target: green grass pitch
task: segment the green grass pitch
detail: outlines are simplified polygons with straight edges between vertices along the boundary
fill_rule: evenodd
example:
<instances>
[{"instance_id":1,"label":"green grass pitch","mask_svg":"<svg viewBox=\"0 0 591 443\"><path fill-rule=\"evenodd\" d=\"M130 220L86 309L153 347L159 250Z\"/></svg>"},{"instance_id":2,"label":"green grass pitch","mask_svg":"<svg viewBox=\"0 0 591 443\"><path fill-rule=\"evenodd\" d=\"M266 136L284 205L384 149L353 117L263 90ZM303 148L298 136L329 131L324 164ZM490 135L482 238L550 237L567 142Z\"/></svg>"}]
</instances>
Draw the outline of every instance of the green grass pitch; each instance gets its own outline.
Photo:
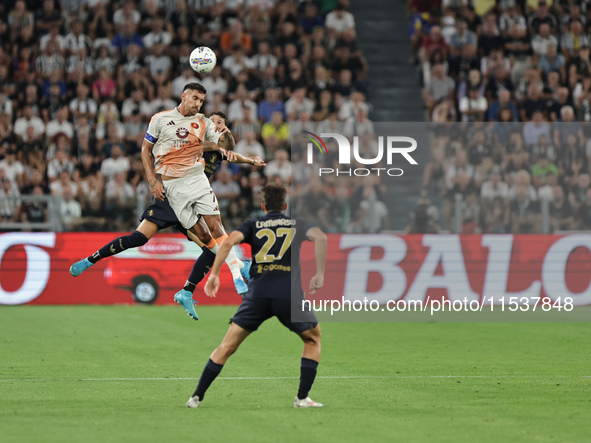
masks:
<instances>
[{"instance_id":1,"label":"green grass pitch","mask_svg":"<svg viewBox=\"0 0 591 443\"><path fill-rule=\"evenodd\" d=\"M419 442L591 442L591 382L589 364L591 345L588 323L323 323L323 356L311 397L326 404L323 409L293 409L292 402L297 390L301 340L272 319L250 337L230 360L198 410L184 407L210 354L224 336L233 307L198 307L200 322L191 321L178 306L83 306L67 307L24 306L0 308L0 442L175 442L184 441L273 442L308 441L331 442L384 441Z\"/></svg>"}]
</instances>

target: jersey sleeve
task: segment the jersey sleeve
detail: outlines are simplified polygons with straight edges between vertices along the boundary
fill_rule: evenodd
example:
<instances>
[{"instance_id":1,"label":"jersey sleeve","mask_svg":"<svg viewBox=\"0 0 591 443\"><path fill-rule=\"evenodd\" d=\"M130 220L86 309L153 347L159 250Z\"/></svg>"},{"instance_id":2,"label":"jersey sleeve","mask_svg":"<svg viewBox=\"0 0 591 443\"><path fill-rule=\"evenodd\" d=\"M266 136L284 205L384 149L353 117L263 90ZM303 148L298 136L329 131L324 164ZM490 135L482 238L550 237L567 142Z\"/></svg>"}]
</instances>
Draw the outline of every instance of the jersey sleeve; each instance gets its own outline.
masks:
<instances>
[{"instance_id":1,"label":"jersey sleeve","mask_svg":"<svg viewBox=\"0 0 591 443\"><path fill-rule=\"evenodd\" d=\"M236 230L242 233L244 237L243 243L247 243L252 245L252 238L255 230L254 221L250 220L245 220Z\"/></svg>"},{"instance_id":2,"label":"jersey sleeve","mask_svg":"<svg viewBox=\"0 0 591 443\"><path fill-rule=\"evenodd\" d=\"M153 144L154 144L158 141L160 134L160 119L158 115L155 115L151 118L148 129L145 135L145 140Z\"/></svg>"},{"instance_id":3,"label":"jersey sleeve","mask_svg":"<svg viewBox=\"0 0 591 443\"><path fill-rule=\"evenodd\" d=\"M208 118L204 119L206 125L206 129L204 135L204 139L205 141L209 141L217 144L221 134L217 132L216 131L216 127L214 123Z\"/></svg>"},{"instance_id":4,"label":"jersey sleeve","mask_svg":"<svg viewBox=\"0 0 591 443\"><path fill-rule=\"evenodd\" d=\"M316 226L307 220L303 219L296 219L296 238L299 243L303 243L302 242L307 240L307 236L306 235L309 230L314 227Z\"/></svg>"}]
</instances>

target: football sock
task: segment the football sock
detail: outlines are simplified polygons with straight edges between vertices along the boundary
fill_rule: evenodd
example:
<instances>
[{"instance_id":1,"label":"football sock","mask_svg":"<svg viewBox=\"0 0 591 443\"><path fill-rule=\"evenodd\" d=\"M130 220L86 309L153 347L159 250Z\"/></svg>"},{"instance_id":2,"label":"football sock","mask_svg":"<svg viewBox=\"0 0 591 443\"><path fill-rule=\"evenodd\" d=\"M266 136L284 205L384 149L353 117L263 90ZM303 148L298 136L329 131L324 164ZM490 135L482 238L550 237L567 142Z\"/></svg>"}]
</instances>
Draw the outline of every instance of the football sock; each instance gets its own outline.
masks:
<instances>
[{"instance_id":1,"label":"football sock","mask_svg":"<svg viewBox=\"0 0 591 443\"><path fill-rule=\"evenodd\" d=\"M298 399L302 400L308 397L309 392L315 379L317 372L318 362L310 359L302 358L301 361L301 366L300 373L301 371L299 389L297 395Z\"/></svg>"},{"instance_id":2,"label":"football sock","mask_svg":"<svg viewBox=\"0 0 591 443\"><path fill-rule=\"evenodd\" d=\"M196 287L207 274L211 268L214 262L215 258L215 254L211 252L205 245L202 249L202 253L195 262L193 268L189 277L183 289L184 289L193 293Z\"/></svg>"},{"instance_id":3,"label":"football sock","mask_svg":"<svg viewBox=\"0 0 591 443\"><path fill-rule=\"evenodd\" d=\"M215 239L212 237L210 241L204 246L208 249L214 254L218 254L217 253L219 249L219 246Z\"/></svg>"},{"instance_id":4,"label":"football sock","mask_svg":"<svg viewBox=\"0 0 591 443\"><path fill-rule=\"evenodd\" d=\"M149 240L144 234L138 231L134 231L132 234L118 238L104 246L87 258L91 263L95 263L104 258L120 253L127 249L139 247L147 243Z\"/></svg>"},{"instance_id":5,"label":"football sock","mask_svg":"<svg viewBox=\"0 0 591 443\"><path fill-rule=\"evenodd\" d=\"M209 387L215 379L220 373L224 365L214 363L211 359L209 359L203 371L193 396L198 396L199 400L202 401L204 397L205 393Z\"/></svg>"},{"instance_id":6,"label":"football sock","mask_svg":"<svg viewBox=\"0 0 591 443\"><path fill-rule=\"evenodd\" d=\"M225 261L229 267L232 274L232 277L235 281L237 278L241 278L240 269L245 265L238 258L235 251L235 247L232 247ZM225 234L220 237L216 239L217 244L220 246L224 239L229 235Z\"/></svg>"}]
</instances>

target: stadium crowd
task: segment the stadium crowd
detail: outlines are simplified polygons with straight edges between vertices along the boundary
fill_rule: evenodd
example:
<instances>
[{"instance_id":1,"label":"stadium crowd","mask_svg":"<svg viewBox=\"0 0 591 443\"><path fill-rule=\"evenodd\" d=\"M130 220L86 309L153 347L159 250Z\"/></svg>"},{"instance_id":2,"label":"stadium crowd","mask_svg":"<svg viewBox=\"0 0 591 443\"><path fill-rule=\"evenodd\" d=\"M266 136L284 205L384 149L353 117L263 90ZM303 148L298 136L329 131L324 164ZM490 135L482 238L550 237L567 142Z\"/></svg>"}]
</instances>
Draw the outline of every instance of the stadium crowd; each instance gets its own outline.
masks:
<instances>
[{"instance_id":1,"label":"stadium crowd","mask_svg":"<svg viewBox=\"0 0 591 443\"><path fill-rule=\"evenodd\" d=\"M424 172L422 201L415 212L420 221L409 227L412 232L436 232L440 225L452 230L457 195L462 196L462 232L508 232L519 233L542 232L542 207L548 204L549 224L548 231L583 229L591 229L591 192L589 176L591 121L591 2L560 0L409 0L408 5L412 18L409 30L412 57L420 72L427 119L435 124L430 162ZM443 196L440 219L431 204L428 198Z\"/></svg>"},{"instance_id":2,"label":"stadium crowd","mask_svg":"<svg viewBox=\"0 0 591 443\"><path fill-rule=\"evenodd\" d=\"M0 222L26 223L47 221L47 202L18 199L24 195L51 195L58 199L60 216L64 230L131 230L137 223L137 217L152 200L139 153L151 115L178 105L184 84L198 80L208 90L203 112L224 111L237 142L235 150L245 156L261 156L268 164L262 168L224 163L212 181L227 229L233 229L246 218L259 215L262 186L269 181L291 184L291 169L289 149L290 125L297 130L359 120L368 129L367 64L357 44L354 17L347 9L349 0L128 0L116 1L94 0L7 0L0 7ZM210 74L198 75L188 65L189 52L200 45L212 47L218 56L217 66ZM329 227L334 231L362 225L367 216L360 198L358 207L347 209L347 220ZM322 193L327 208L342 198L334 191ZM294 202L318 184L301 182ZM348 197L359 191L352 188L338 191Z\"/></svg>"}]
</instances>

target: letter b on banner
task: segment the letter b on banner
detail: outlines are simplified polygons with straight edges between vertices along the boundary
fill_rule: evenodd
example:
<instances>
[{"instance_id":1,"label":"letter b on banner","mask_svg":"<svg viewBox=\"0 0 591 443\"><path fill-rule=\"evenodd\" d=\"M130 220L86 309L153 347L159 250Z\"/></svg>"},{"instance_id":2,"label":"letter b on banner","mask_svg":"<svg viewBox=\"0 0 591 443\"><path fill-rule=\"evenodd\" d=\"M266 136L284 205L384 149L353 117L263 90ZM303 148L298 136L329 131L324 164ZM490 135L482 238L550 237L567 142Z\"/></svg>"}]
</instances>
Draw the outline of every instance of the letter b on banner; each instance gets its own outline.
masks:
<instances>
[{"instance_id":1,"label":"letter b on banner","mask_svg":"<svg viewBox=\"0 0 591 443\"><path fill-rule=\"evenodd\" d=\"M13 292L7 292L2 286L2 282L11 277L9 272L3 272L0 276L0 304L11 305L23 304L35 299L42 293L46 286L49 279L51 266L51 259L49 254L44 250L37 246L51 247L55 247L55 233L7 233L0 236L0 269L2 266L2 261L6 252L10 247L18 245L23 245L26 253L26 261L24 264L26 273L24 281L20 288Z\"/></svg>"}]
</instances>

